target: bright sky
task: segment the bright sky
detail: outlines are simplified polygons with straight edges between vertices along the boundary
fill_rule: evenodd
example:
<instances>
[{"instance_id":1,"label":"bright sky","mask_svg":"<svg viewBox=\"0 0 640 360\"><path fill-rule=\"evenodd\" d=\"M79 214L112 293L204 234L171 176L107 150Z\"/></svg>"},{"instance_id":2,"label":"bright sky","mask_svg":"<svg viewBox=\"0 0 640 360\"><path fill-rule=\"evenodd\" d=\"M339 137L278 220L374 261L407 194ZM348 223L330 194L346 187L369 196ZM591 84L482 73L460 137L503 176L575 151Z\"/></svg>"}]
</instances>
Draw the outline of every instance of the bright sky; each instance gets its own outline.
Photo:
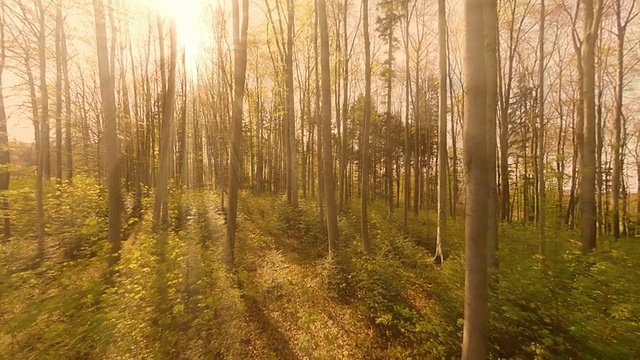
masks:
<instances>
[{"instance_id":1,"label":"bright sky","mask_svg":"<svg viewBox=\"0 0 640 360\"><path fill-rule=\"evenodd\" d=\"M196 76L196 63L202 43L204 30L198 18L205 8L212 1L206 0L132 0L138 2L143 6L159 10L167 18L174 18L177 24L178 40L179 46L185 50L185 60L189 74L192 76Z\"/></svg>"},{"instance_id":2,"label":"bright sky","mask_svg":"<svg viewBox=\"0 0 640 360\"><path fill-rule=\"evenodd\" d=\"M166 19L173 18L177 21L178 43L180 47L185 49L185 59L189 75L195 78L196 74L196 63L202 44L206 39L207 30L199 18L204 11L204 7L219 2L224 8L226 0L126 0L132 5L134 14L158 10ZM27 94L22 91L14 91L13 87L23 82L7 68L4 72L3 77L5 104L7 109L9 137L22 142L33 142L33 128L30 109L24 104L28 104ZM67 14L68 35L81 30L77 29L79 25L87 39L95 38L94 28L86 28L86 12L74 13ZM70 52L77 51L83 52L84 45L79 41L74 44L68 44ZM55 69L51 69L48 75L49 81L52 84ZM82 57L96 57L91 48L90 53L80 55ZM169 26L168 21L165 26Z\"/></svg>"}]
</instances>

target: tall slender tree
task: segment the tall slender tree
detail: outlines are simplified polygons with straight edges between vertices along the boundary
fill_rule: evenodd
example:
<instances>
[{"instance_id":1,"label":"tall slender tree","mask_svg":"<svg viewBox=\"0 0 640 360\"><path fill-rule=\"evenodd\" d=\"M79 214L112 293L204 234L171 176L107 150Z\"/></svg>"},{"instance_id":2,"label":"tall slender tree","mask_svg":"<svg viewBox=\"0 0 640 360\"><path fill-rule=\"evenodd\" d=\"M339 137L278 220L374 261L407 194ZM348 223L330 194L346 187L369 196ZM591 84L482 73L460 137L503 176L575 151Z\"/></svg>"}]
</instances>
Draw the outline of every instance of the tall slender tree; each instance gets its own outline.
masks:
<instances>
[{"instance_id":1,"label":"tall slender tree","mask_svg":"<svg viewBox=\"0 0 640 360\"><path fill-rule=\"evenodd\" d=\"M59 185L62 181L62 114L63 106L62 71L62 25L62 5L60 0L58 0L56 4L55 48L56 60L56 96L55 119L56 143L56 180Z\"/></svg>"},{"instance_id":2,"label":"tall slender tree","mask_svg":"<svg viewBox=\"0 0 640 360\"><path fill-rule=\"evenodd\" d=\"M326 0L317 0L317 6L320 40L321 57L320 58L322 79L322 131L324 135L322 139L322 150L324 192L327 211L327 226L329 245L329 254L336 253L338 242L338 234L337 211L336 207L332 149L331 138L331 91L330 68L328 23L327 21Z\"/></svg>"},{"instance_id":3,"label":"tall slender tree","mask_svg":"<svg viewBox=\"0 0 640 360\"><path fill-rule=\"evenodd\" d=\"M8 213L9 207L9 202L6 194L3 193L9 189L10 175L9 167L10 165L10 153L8 140L7 117L5 109L2 78L5 66L6 56L5 27L6 20L4 7L0 5L0 209L2 213L4 229L4 238L5 240L11 237L11 220Z\"/></svg>"},{"instance_id":4,"label":"tall slender tree","mask_svg":"<svg viewBox=\"0 0 640 360\"><path fill-rule=\"evenodd\" d=\"M487 354L487 325L488 321L487 286L487 221L486 214L488 203L488 187L486 103L487 80L485 73L485 56L483 2L474 0L464 0L464 17L465 43L464 50L465 86L464 113L465 121L463 138L465 163L467 175L466 213L465 224L465 298L462 355L463 360L485 359Z\"/></svg>"},{"instance_id":5,"label":"tall slender tree","mask_svg":"<svg viewBox=\"0 0 640 360\"><path fill-rule=\"evenodd\" d=\"M65 106L65 136L66 158L66 174L67 178L71 183L73 176L73 161L72 128L71 99L71 92L69 76L69 66L67 45L67 41L64 24L61 25L61 62L64 86Z\"/></svg>"},{"instance_id":6,"label":"tall slender tree","mask_svg":"<svg viewBox=\"0 0 640 360\"><path fill-rule=\"evenodd\" d=\"M545 58L544 45L545 23L546 17L545 0L540 0L539 46L538 73L538 123L538 163L537 167L538 173L538 202L536 207L537 211L537 223L539 239L539 254L544 260L545 250L545 220L546 198L545 174L544 170L545 148L545 82Z\"/></svg>"},{"instance_id":7,"label":"tall slender tree","mask_svg":"<svg viewBox=\"0 0 640 360\"><path fill-rule=\"evenodd\" d=\"M634 11L637 0L631 0L630 8L625 17L622 13L622 4L621 0L615 0L614 9L616 21L617 57L615 96L614 125L613 162L612 185L612 218L613 234L616 239L620 237L620 208L619 203L623 156L620 151L624 144L623 144L621 131L622 127L623 110L624 68L624 48L627 29L629 24L639 13Z\"/></svg>"},{"instance_id":8,"label":"tall slender tree","mask_svg":"<svg viewBox=\"0 0 640 360\"><path fill-rule=\"evenodd\" d=\"M497 154L496 145L497 110L498 100L497 96L498 86L497 47L498 31L497 4L497 0L484 0L484 5L485 55L486 78L487 82L486 92L487 150L488 199L487 218L487 261L490 269L494 269L498 267L498 256L497 258L498 244L497 213L498 202L497 195Z\"/></svg>"},{"instance_id":9,"label":"tall slender tree","mask_svg":"<svg viewBox=\"0 0 640 360\"><path fill-rule=\"evenodd\" d=\"M248 0L243 0L242 19L242 23L240 23L240 18L238 0L233 0L233 21L234 57L234 70L233 75L234 85L231 130L231 149L230 168L231 172L229 178L229 207L227 217L226 239L224 249L224 260L228 270L233 269L234 263L234 253L237 218L238 196L238 189L241 172L241 164L242 152L241 148L242 138L242 111L244 100L247 57L247 36L249 5Z\"/></svg>"},{"instance_id":10,"label":"tall slender tree","mask_svg":"<svg viewBox=\"0 0 640 360\"><path fill-rule=\"evenodd\" d=\"M361 194L361 233L363 246L366 252L371 252L371 243L369 238L368 217L369 179L369 156L371 105L371 56L369 30L369 9L368 0L363 0L362 6L364 47L365 55L365 87L364 110L363 127L361 137L362 144Z\"/></svg>"},{"instance_id":11,"label":"tall slender tree","mask_svg":"<svg viewBox=\"0 0 640 360\"><path fill-rule=\"evenodd\" d=\"M118 261L121 244L121 233L120 170L116 117L115 87L113 77L110 73L106 30L104 5L102 0L93 0L94 13L95 19L97 52L100 88L102 100L102 110L104 115L105 149L110 156L105 157L108 198L108 240L111 245L110 252L109 265L112 266Z\"/></svg>"},{"instance_id":12,"label":"tall slender tree","mask_svg":"<svg viewBox=\"0 0 640 360\"><path fill-rule=\"evenodd\" d=\"M595 53L602 12L602 0L583 0L584 31L582 47L582 68L583 74L582 83L583 105L584 116L583 139L580 156L580 201L581 223L582 249L586 254L596 248L596 217L595 182L596 174L595 170L596 146L595 63Z\"/></svg>"},{"instance_id":13,"label":"tall slender tree","mask_svg":"<svg viewBox=\"0 0 640 360\"><path fill-rule=\"evenodd\" d=\"M169 76L164 93L162 120L160 138L160 161L155 192L153 215L154 224L158 225L162 224L167 225L168 219L168 208L169 184L173 159L175 134L175 126L174 117L176 97L176 78L177 56L177 29L176 20L172 18L170 26L170 44L171 48L170 53Z\"/></svg>"},{"instance_id":14,"label":"tall slender tree","mask_svg":"<svg viewBox=\"0 0 640 360\"><path fill-rule=\"evenodd\" d=\"M437 233L435 259L436 263L442 263L444 259L443 254L443 248L446 237L446 204L447 200L446 196L447 190L446 182L447 166L447 103L447 55L446 46L447 42L446 35L446 0L438 0L439 69L439 80L438 145L438 210Z\"/></svg>"}]
</instances>

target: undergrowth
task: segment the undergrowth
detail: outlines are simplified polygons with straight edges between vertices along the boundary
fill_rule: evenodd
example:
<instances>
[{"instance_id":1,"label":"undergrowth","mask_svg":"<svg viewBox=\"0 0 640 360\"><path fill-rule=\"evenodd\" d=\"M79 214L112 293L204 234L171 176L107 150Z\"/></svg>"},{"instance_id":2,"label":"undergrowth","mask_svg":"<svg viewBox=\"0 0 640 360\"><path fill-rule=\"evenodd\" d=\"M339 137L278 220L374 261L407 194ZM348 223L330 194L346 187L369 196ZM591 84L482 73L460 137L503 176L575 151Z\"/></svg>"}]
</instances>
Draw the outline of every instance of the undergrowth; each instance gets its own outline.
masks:
<instances>
[{"instance_id":1,"label":"undergrowth","mask_svg":"<svg viewBox=\"0 0 640 360\"><path fill-rule=\"evenodd\" d=\"M38 257L35 198L29 177L16 177L9 192L14 238L0 242L0 358L14 359L33 358L103 359L108 358L243 359L247 358L438 359L459 357L462 337L464 294L464 231L462 219L450 219L447 226L446 260L441 266L433 263L436 230L435 214L428 212L410 213L405 228L401 208L389 216L385 203L373 202L370 208L370 231L374 250L366 255L360 241L360 213L356 201L339 214L340 241L336 252L329 258L324 224L315 202L304 198L296 209L277 196L241 193L236 250L236 272L228 275L219 259L225 227L218 213L218 199L213 193L185 191L173 186L170 217L172 225L164 231L154 231L150 217L151 199L143 199L140 220L122 213L128 227L119 262L112 274L106 267L106 206L104 189L91 179L77 176L72 184L45 184L46 245L44 257ZM576 234L552 223L547 229L547 252L544 258L537 255L538 234L528 225L500 224L499 268L491 277L489 341L491 359L640 359L640 252L635 239L599 239L599 248L587 257L578 251Z\"/></svg>"}]
</instances>

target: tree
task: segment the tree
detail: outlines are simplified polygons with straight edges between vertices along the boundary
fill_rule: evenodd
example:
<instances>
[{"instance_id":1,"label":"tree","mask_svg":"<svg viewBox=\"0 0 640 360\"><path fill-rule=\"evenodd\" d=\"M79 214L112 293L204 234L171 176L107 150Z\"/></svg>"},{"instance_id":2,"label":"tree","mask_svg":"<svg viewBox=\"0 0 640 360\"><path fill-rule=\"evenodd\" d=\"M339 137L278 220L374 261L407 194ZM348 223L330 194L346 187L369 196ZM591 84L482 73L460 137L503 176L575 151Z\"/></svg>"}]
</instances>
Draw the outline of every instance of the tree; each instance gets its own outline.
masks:
<instances>
[{"instance_id":1,"label":"tree","mask_svg":"<svg viewBox=\"0 0 640 360\"><path fill-rule=\"evenodd\" d=\"M240 26L238 0L233 0L233 7L234 68L233 76L234 86L231 132L231 148L229 186L229 207L227 217L226 239L224 249L224 259L227 269L231 270L234 265L234 259L235 237L237 218L238 186L241 173L240 164L242 156L241 148L242 136L242 111L244 99L247 56L248 0L243 0L243 14L242 23Z\"/></svg>"},{"instance_id":2,"label":"tree","mask_svg":"<svg viewBox=\"0 0 640 360\"><path fill-rule=\"evenodd\" d=\"M326 8L326 4L325 0L317 0L317 7L319 27L321 58L320 56L322 80L322 131L324 135L322 139L322 150L323 154L322 159L324 172L323 176L325 200L327 211L327 226L329 246L329 254L336 253L338 241L338 232L337 213L335 197L335 186L333 177L333 165L331 139L331 90L329 48L329 39Z\"/></svg>"},{"instance_id":3,"label":"tree","mask_svg":"<svg viewBox=\"0 0 640 360\"><path fill-rule=\"evenodd\" d=\"M60 0L58 0L56 6L56 21L55 36L56 70L56 99L55 118L56 140L56 180L58 184L61 184L62 178L62 101L63 96L62 81L62 37L62 7Z\"/></svg>"},{"instance_id":4,"label":"tree","mask_svg":"<svg viewBox=\"0 0 640 360\"><path fill-rule=\"evenodd\" d=\"M65 106L65 134L66 156L66 162L67 178L71 183L73 175L73 163L72 140L71 94L69 77L68 62L67 42L64 25L64 22L61 26L61 64L64 84Z\"/></svg>"},{"instance_id":5,"label":"tree","mask_svg":"<svg viewBox=\"0 0 640 360\"><path fill-rule=\"evenodd\" d=\"M636 1L632 0L630 5L630 9L625 18L623 18L621 0L616 0L614 10L616 19L617 57L617 70L616 75L615 98L614 131L613 158L612 191L612 218L613 234L616 239L620 237L620 210L619 203L622 168L623 157L620 150L623 146L621 133L622 125L622 118L624 78L624 51L625 37L628 25L639 14L634 12Z\"/></svg>"},{"instance_id":6,"label":"tree","mask_svg":"<svg viewBox=\"0 0 640 360\"><path fill-rule=\"evenodd\" d=\"M10 175L9 167L10 165L10 153L8 140L7 119L4 102L3 87L2 77L5 65L6 54L5 43L5 11L4 7L0 7L0 93L0 208L3 212L2 216L4 220L4 240L11 238L11 221L8 213L9 207L8 197L4 193L9 189Z\"/></svg>"},{"instance_id":7,"label":"tree","mask_svg":"<svg viewBox=\"0 0 640 360\"><path fill-rule=\"evenodd\" d=\"M41 0L36 0L36 6L38 13L38 50L39 58L40 80L41 101L42 107L40 128L41 126L40 137L41 137L40 152L41 164L43 168L43 175L45 179L50 179L50 143L49 110L49 98L46 79L47 63L46 35L47 31L46 24L46 7L44 7Z\"/></svg>"},{"instance_id":8,"label":"tree","mask_svg":"<svg viewBox=\"0 0 640 360\"><path fill-rule=\"evenodd\" d=\"M545 152L545 91L544 87L545 65L544 40L545 28L545 20L546 16L545 9L545 0L540 0L539 46L538 73L539 78L538 89L538 118L539 126L538 135L538 163L537 167L538 173L538 202L536 207L537 211L537 223L539 235L539 254L544 260L545 250L545 218L546 196L544 164Z\"/></svg>"},{"instance_id":9,"label":"tree","mask_svg":"<svg viewBox=\"0 0 640 360\"><path fill-rule=\"evenodd\" d=\"M294 15L294 5L293 0L287 0L287 12L288 16L287 27L287 41L285 55L285 75L286 91L287 135L288 172L287 193L290 205L294 207L298 207L298 189L297 154L297 150L295 134L295 117L293 73L293 51Z\"/></svg>"},{"instance_id":10,"label":"tree","mask_svg":"<svg viewBox=\"0 0 640 360\"><path fill-rule=\"evenodd\" d=\"M404 37L405 59L405 97L404 148L404 152L403 156L404 160L404 198L403 225L406 232L408 224L408 218L411 196L411 185L410 136L410 87L411 83L409 47L410 39L410 34L409 26L411 19L411 13L409 10L409 1L405 1L404 4Z\"/></svg>"},{"instance_id":11,"label":"tree","mask_svg":"<svg viewBox=\"0 0 640 360\"><path fill-rule=\"evenodd\" d=\"M467 172L467 185L465 231L465 298L462 358L466 360L485 359L487 352L487 328L488 318L487 289L487 221L486 214L488 203L487 147L486 100L487 82L485 73L485 58L483 2L472 0L464 0L465 21L464 25L465 33L464 61L465 71L465 107L464 111L465 121L463 139L465 164Z\"/></svg>"},{"instance_id":12,"label":"tree","mask_svg":"<svg viewBox=\"0 0 640 360\"><path fill-rule=\"evenodd\" d=\"M381 0L378 5L381 15L376 19L378 32L384 37L387 44L387 53L386 68L384 69L383 76L386 81L386 109L385 126L386 130L385 147L385 180L389 210L390 214L394 212L393 199L393 183L391 134L392 108L392 86L394 75L393 71L394 53L394 45L396 40L394 36L394 31L396 24L400 21L401 15L398 11L397 6L397 0Z\"/></svg>"},{"instance_id":13,"label":"tree","mask_svg":"<svg viewBox=\"0 0 640 360\"><path fill-rule=\"evenodd\" d=\"M174 117L176 97L176 77L177 55L177 39L176 20L172 19L170 27L170 41L171 45L169 77L163 92L164 98L162 102L163 106L162 116L160 150L160 166L158 172L153 211L153 220L154 224L158 225L162 224L167 225L168 219L168 212L169 180L171 176L171 167L173 160L175 129Z\"/></svg>"},{"instance_id":14,"label":"tree","mask_svg":"<svg viewBox=\"0 0 640 360\"><path fill-rule=\"evenodd\" d=\"M489 269L496 269L498 266L498 261L497 252L498 248L497 227L497 210L498 202L497 198L496 153L496 141L497 107L498 103L497 94L498 79L497 56L497 39L498 37L497 0L484 0L484 14L486 77L487 82L486 107L487 135L487 153L488 197L487 220L487 258Z\"/></svg>"},{"instance_id":15,"label":"tree","mask_svg":"<svg viewBox=\"0 0 640 360\"><path fill-rule=\"evenodd\" d=\"M596 236L595 165L596 149L595 150L596 121L595 94L595 50L602 13L602 0L595 0L596 3L594 7L594 0L583 0L584 32L582 50L582 68L583 74L582 83L583 105L584 117L583 144L580 150L580 201L581 223L582 249L586 254L596 248Z\"/></svg>"},{"instance_id":16,"label":"tree","mask_svg":"<svg viewBox=\"0 0 640 360\"><path fill-rule=\"evenodd\" d=\"M438 24L439 46L439 110L438 114L439 118L438 133L438 211L437 234L437 240L435 258L436 263L442 263L444 259L443 254L443 244L446 238L446 194L447 154L447 78L446 23L445 0L438 0Z\"/></svg>"},{"instance_id":17,"label":"tree","mask_svg":"<svg viewBox=\"0 0 640 360\"><path fill-rule=\"evenodd\" d=\"M363 0L362 9L363 7L363 29L365 60L365 87L364 114L362 134L362 146L361 203L361 233L363 246L366 252L371 252L371 243L369 238L368 217L369 181L369 154L371 106L371 56L368 17L369 19L368 4L368 0Z\"/></svg>"},{"instance_id":18,"label":"tree","mask_svg":"<svg viewBox=\"0 0 640 360\"><path fill-rule=\"evenodd\" d=\"M109 267L113 266L117 262L121 245L120 233L121 229L120 179L120 166L118 156L118 141L117 134L115 92L113 78L109 69L109 55L107 45L107 41L104 6L102 0L93 0L94 13L95 19L97 52L100 87L100 91L102 99L102 110L104 115L105 149L111 156L107 156L105 160L108 197L108 240L111 245L110 250Z\"/></svg>"}]
</instances>

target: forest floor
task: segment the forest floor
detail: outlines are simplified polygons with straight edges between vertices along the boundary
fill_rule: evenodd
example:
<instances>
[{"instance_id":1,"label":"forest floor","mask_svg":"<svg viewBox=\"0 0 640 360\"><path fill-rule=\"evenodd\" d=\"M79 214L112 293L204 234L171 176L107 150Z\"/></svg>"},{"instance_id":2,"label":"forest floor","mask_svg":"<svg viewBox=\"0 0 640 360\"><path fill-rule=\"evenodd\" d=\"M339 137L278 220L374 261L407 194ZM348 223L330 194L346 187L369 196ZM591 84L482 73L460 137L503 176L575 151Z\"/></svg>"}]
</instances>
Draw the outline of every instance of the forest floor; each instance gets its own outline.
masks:
<instances>
[{"instance_id":1,"label":"forest floor","mask_svg":"<svg viewBox=\"0 0 640 360\"><path fill-rule=\"evenodd\" d=\"M328 259L326 240L315 202L303 199L296 210L274 195L258 196L244 193L240 200L236 247L236 270L228 275L220 260L226 227L219 211L220 200L214 192L175 194L169 215L172 227L165 231L154 230L148 215L149 199L143 203L143 219L128 219L120 259L113 273L106 268L106 214L100 193L82 189L49 197L47 237L43 256L39 255L29 202L20 202L25 219L16 220L13 239L0 243L0 358L13 359L437 359L459 357L461 339L464 271L462 224L459 219L449 221L446 263L437 267L432 260L435 230L432 214L411 214L405 228L401 209L389 217L385 204L373 202L369 216L375 253L365 256L359 241L359 212L356 205L346 207L339 217L341 242L336 256ZM550 223L545 271L541 271L534 228L524 224L501 224L500 273L491 297L490 350L493 358L532 358L631 359L640 357L640 249L635 238L612 241L602 238L597 254L586 258L577 251L576 233Z\"/></svg>"}]
</instances>

